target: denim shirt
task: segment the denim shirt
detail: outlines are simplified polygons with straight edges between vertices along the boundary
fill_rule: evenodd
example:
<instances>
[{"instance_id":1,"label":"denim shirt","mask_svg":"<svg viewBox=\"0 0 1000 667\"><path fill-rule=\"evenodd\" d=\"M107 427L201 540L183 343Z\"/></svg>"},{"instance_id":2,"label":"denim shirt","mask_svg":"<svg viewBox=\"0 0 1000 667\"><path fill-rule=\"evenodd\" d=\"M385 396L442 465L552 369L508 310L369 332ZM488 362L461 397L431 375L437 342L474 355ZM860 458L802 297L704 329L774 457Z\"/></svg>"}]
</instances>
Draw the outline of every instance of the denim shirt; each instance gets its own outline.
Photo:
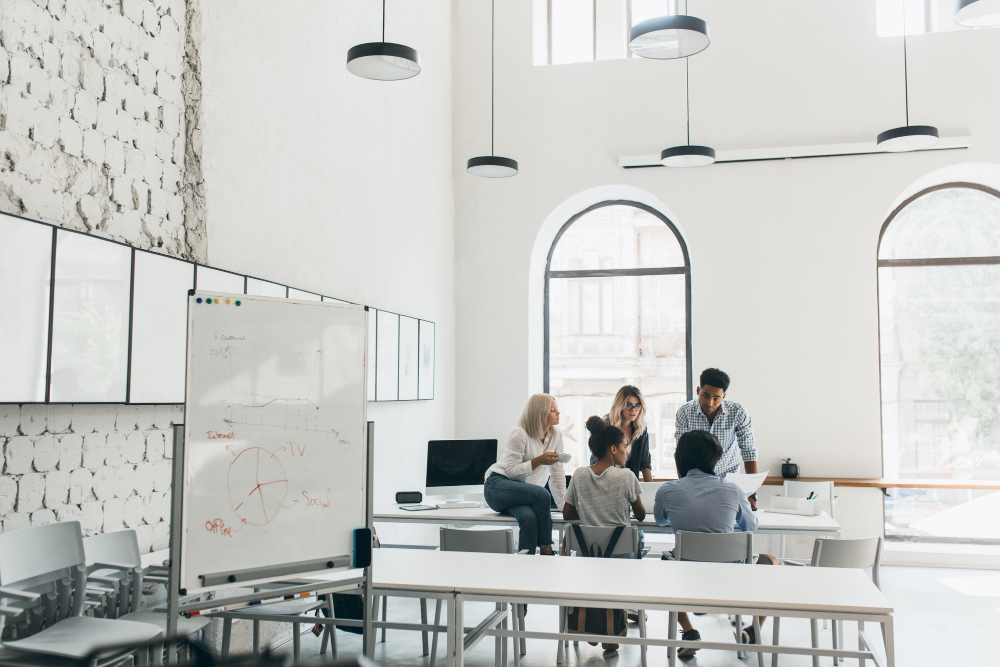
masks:
<instances>
[{"instance_id":1,"label":"denim shirt","mask_svg":"<svg viewBox=\"0 0 1000 667\"><path fill-rule=\"evenodd\" d=\"M656 492L654 506L654 517L657 525L663 526L669 524L676 530L718 533L741 531L755 531L758 526L757 517L753 514L745 493L737 484L725 481L713 474L708 474L698 469L692 469L684 478L664 483Z\"/></svg>"}]
</instances>

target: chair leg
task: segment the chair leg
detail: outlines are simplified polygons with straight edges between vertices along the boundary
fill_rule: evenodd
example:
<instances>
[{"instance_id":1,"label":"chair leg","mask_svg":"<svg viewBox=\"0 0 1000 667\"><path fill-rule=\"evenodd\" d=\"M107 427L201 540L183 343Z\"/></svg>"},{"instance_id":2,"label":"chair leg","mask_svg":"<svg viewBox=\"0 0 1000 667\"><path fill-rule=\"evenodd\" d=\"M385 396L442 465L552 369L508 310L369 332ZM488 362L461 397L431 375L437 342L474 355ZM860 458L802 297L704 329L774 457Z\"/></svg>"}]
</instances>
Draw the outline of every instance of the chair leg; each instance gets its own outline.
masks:
<instances>
[{"instance_id":1,"label":"chair leg","mask_svg":"<svg viewBox=\"0 0 1000 667\"><path fill-rule=\"evenodd\" d=\"M430 667L434 667L436 659L439 632L436 628L432 634L432 639ZM440 622L442 599L438 598L435 605L434 626L438 626Z\"/></svg>"},{"instance_id":2,"label":"chair leg","mask_svg":"<svg viewBox=\"0 0 1000 667\"><path fill-rule=\"evenodd\" d=\"M229 658L231 635L232 620L227 618L224 621L222 638L221 657L225 659Z\"/></svg>"},{"instance_id":3,"label":"chair leg","mask_svg":"<svg viewBox=\"0 0 1000 667\"><path fill-rule=\"evenodd\" d=\"M676 611L670 611L668 617L668 639L673 640L677 640L677 634L678 616ZM677 648L671 645L668 649L668 661L669 667L676 667L677 652Z\"/></svg>"},{"instance_id":4,"label":"chair leg","mask_svg":"<svg viewBox=\"0 0 1000 667\"><path fill-rule=\"evenodd\" d=\"M646 614L644 609L638 609L638 616L639 634L640 638L646 638ZM640 644L640 657L641 667L647 667L647 648L646 644Z\"/></svg>"},{"instance_id":5,"label":"chair leg","mask_svg":"<svg viewBox=\"0 0 1000 667\"><path fill-rule=\"evenodd\" d=\"M832 637L832 646L835 650L839 648L838 637L838 621L836 620L831 621ZM833 663L834 667L837 667L839 664L839 660L837 657L833 657Z\"/></svg>"},{"instance_id":6,"label":"chair leg","mask_svg":"<svg viewBox=\"0 0 1000 667\"><path fill-rule=\"evenodd\" d=\"M387 616L387 604L388 600L387 596L383 596L381 617L382 623L386 622ZM382 634L381 641L383 644L386 640L386 628L382 627Z\"/></svg>"},{"instance_id":7,"label":"chair leg","mask_svg":"<svg viewBox=\"0 0 1000 667\"><path fill-rule=\"evenodd\" d=\"M496 635L495 640L495 667L501 667L502 653L502 648L501 644L504 638ZM500 612L503 608L503 605L500 603L496 603L496 610Z\"/></svg>"},{"instance_id":8,"label":"chair leg","mask_svg":"<svg viewBox=\"0 0 1000 667\"><path fill-rule=\"evenodd\" d=\"M292 623L293 635L293 660L297 663L299 662L301 653L301 623Z\"/></svg>"},{"instance_id":9,"label":"chair leg","mask_svg":"<svg viewBox=\"0 0 1000 667\"><path fill-rule=\"evenodd\" d=\"M779 635L780 617L775 616L772 619L773 630L772 645L776 647L779 646ZM772 654L772 667L778 667L779 654L776 652Z\"/></svg>"},{"instance_id":10,"label":"chair leg","mask_svg":"<svg viewBox=\"0 0 1000 667\"><path fill-rule=\"evenodd\" d=\"M508 637L502 637L501 652L501 663L503 667L507 667L508 663ZM507 630L508 626L509 606L507 603L502 603L502 606L504 613L500 626L500 630Z\"/></svg>"},{"instance_id":11,"label":"chair leg","mask_svg":"<svg viewBox=\"0 0 1000 667\"><path fill-rule=\"evenodd\" d=\"M427 623L427 600L424 598L420 598L420 605L421 623L426 626ZM429 652L428 633L426 629L421 632L422 638L422 655L427 656Z\"/></svg>"},{"instance_id":12,"label":"chair leg","mask_svg":"<svg viewBox=\"0 0 1000 667\"><path fill-rule=\"evenodd\" d=\"M525 632L525 619L524 617L525 605L517 605L517 615L520 632ZM526 655L526 639L522 637L519 641L520 656Z\"/></svg>"},{"instance_id":13,"label":"chair leg","mask_svg":"<svg viewBox=\"0 0 1000 667\"><path fill-rule=\"evenodd\" d=\"M567 657L565 653L568 653L568 642L563 639L559 639L557 647L557 653L556 664L563 664ZM566 632L567 618L567 608L560 606L559 609L559 632Z\"/></svg>"},{"instance_id":14,"label":"chair leg","mask_svg":"<svg viewBox=\"0 0 1000 667\"><path fill-rule=\"evenodd\" d=\"M810 621L811 645L813 649L819 648L819 627L818 620L813 617ZM812 667L819 667L819 657L814 655L812 658Z\"/></svg>"},{"instance_id":15,"label":"chair leg","mask_svg":"<svg viewBox=\"0 0 1000 667\"><path fill-rule=\"evenodd\" d=\"M755 637L758 645L762 645L760 617L756 613L752 615ZM764 655L762 651L757 651L758 667L764 667Z\"/></svg>"},{"instance_id":16,"label":"chair leg","mask_svg":"<svg viewBox=\"0 0 1000 667\"><path fill-rule=\"evenodd\" d=\"M737 614L735 616L735 633L736 641L739 645L742 641L742 622L741 615ZM746 654L743 651L738 649L737 652L737 658L742 660Z\"/></svg>"},{"instance_id":17,"label":"chair leg","mask_svg":"<svg viewBox=\"0 0 1000 667\"><path fill-rule=\"evenodd\" d=\"M253 657L258 658L260 654L260 622L255 620L256 621L252 621L253 627L252 647Z\"/></svg>"}]
</instances>

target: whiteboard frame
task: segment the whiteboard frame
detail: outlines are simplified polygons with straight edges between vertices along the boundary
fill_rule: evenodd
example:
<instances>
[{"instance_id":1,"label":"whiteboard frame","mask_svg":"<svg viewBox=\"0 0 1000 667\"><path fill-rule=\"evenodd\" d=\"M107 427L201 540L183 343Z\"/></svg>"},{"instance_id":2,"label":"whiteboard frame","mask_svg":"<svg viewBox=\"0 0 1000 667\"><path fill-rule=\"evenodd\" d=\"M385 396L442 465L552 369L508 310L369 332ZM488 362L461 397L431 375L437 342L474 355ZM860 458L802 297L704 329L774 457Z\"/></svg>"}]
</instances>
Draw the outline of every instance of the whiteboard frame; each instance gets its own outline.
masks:
<instances>
[{"instance_id":1,"label":"whiteboard frame","mask_svg":"<svg viewBox=\"0 0 1000 667\"><path fill-rule=\"evenodd\" d=\"M270 568L262 567L223 573L207 573L206 577L228 576L228 583L207 584L192 592L203 593L237 587L241 588L252 587L258 584L287 580L290 576L323 573L352 569L352 564L342 564L343 554L335 554L322 559L280 564ZM171 489L172 497L170 558L171 564L177 563L176 577L171 580L180 584L181 562L185 552L183 548L184 528L188 523L185 519L184 508L184 479L188 467L185 454L186 426L182 425L178 437L175 431L175 454L172 460L174 484ZM362 420L366 443L364 464L366 487L364 491L363 510L367 529L374 531L373 522L373 423L367 420L367 375L368 352L366 344L363 358L365 363L362 382L364 395ZM190 355L191 298L200 294L288 304L299 304L315 307L319 302L308 300L292 300L285 298L203 291L192 289L188 291L188 323L187 346L185 357L185 425L188 421L188 366ZM345 304L357 306L365 312L365 341L367 341L370 307L356 304ZM188 590L170 586L181 595L188 595ZM369 581L371 568L363 568ZM325 562L326 566L313 567L321 561ZM352 561L355 554L351 552Z\"/></svg>"}]
</instances>

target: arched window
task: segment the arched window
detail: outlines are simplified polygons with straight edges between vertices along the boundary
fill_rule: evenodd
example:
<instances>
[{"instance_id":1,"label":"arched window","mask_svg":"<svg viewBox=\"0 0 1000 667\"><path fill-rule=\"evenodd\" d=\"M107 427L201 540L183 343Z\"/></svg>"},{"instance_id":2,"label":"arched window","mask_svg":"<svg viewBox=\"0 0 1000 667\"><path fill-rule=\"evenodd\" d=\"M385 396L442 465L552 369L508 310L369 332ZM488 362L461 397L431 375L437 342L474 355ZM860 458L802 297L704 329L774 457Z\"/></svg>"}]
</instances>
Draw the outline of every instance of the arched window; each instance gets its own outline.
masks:
<instances>
[{"instance_id":1,"label":"arched window","mask_svg":"<svg viewBox=\"0 0 1000 667\"><path fill-rule=\"evenodd\" d=\"M659 212L646 205L629 201L606 201L590 207L570 219L558 232L548 255L545 277L544 388L559 399L566 450L576 455L569 467L589 464L585 420L589 415L607 415L614 394L624 383L639 386L645 397L644 414L649 432L654 474L673 476L674 420L677 408L692 397L690 264L687 249L675 226Z\"/></svg>"},{"instance_id":2,"label":"arched window","mask_svg":"<svg viewBox=\"0 0 1000 667\"><path fill-rule=\"evenodd\" d=\"M997 480L1000 476L1000 192L971 183L949 183L924 190L903 202L882 226L877 255L883 462L885 477L897 479ZM983 489L892 489L886 501L886 535L927 540L977 540L1000 537L992 527L992 536L977 532L995 525L995 513L975 499L996 492Z\"/></svg>"}]
</instances>

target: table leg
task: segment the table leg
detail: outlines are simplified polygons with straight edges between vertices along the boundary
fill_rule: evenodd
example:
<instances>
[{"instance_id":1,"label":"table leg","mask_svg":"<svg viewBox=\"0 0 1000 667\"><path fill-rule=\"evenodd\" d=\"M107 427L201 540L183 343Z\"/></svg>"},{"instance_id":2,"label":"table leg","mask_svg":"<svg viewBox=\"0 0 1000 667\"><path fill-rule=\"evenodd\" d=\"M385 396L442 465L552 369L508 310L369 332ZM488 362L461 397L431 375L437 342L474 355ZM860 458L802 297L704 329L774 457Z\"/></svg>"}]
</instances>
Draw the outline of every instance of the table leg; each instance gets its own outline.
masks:
<instances>
[{"instance_id":1,"label":"table leg","mask_svg":"<svg viewBox=\"0 0 1000 667\"><path fill-rule=\"evenodd\" d=\"M811 642L812 648L819 648L819 628L818 619L810 618L810 624ZM814 655L812 658L812 667L819 667L819 657Z\"/></svg>"},{"instance_id":2,"label":"table leg","mask_svg":"<svg viewBox=\"0 0 1000 667\"><path fill-rule=\"evenodd\" d=\"M455 646L456 626L455 622L456 610L456 604L455 597L453 594L448 600L446 641L447 667L455 667Z\"/></svg>"},{"instance_id":3,"label":"table leg","mask_svg":"<svg viewBox=\"0 0 1000 667\"><path fill-rule=\"evenodd\" d=\"M862 639L862 634L864 631L864 621L858 620L858 651L864 651L865 649L864 643ZM866 662L864 658L859 658L859 667L865 667L865 662Z\"/></svg>"},{"instance_id":4,"label":"table leg","mask_svg":"<svg viewBox=\"0 0 1000 667\"><path fill-rule=\"evenodd\" d=\"M759 646L763 644L761 633L760 618L756 613L752 617L756 641ZM758 667L764 667L764 655L762 651L757 651Z\"/></svg>"},{"instance_id":5,"label":"table leg","mask_svg":"<svg viewBox=\"0 0 1000 667\"><path fill-rule=\"evenodd\" d=\"M557 651L556 664L563 664L565 660L565 652L567 649L567 642L563 639L559 639L557 645ZM560 632L565 632L566 621L565 621L567 609L561 606L559 608L559 614L558 627Z\"/></svg>"},{"instance_id":6,"label":"table leg","mask_svg":"<svg viewBox=\"0 0 1000 667\"><path fill-rule=\"evenodd\" d=\"M647 637L646 630L646 614L644 609L638 609L638 621L640 638L644 639ZM644 643L640 645L640 659L641 667L647 667L647 645Z\"/></svg>"},{"instance_id":7,"label":"table leg","mask_svg":"<svg viewBox=\"0 0 1000 667\"><path fill-rule=\"evenodd\" d=\"M426 598L420 598L420 603L421 623L426 626L427 620L428 615L427 608L427 602ZM422 632L422 655L427 656L429 652L428 649L428 633L425 628Z\"/></svg>"},{"instance_id":8,"label":"table leg","mask_svg":"<svg viewBox=\"0 0 1000 667\"><path fill-rule=\"evenodd\" d=\"M895 667L894 656L894 642L893 619L891 613L887 618L886 622L882 624L885 646L887 667Z\"/></svg>"},{"instance_id":9,"label":"table leg","mask_svg":"<svg viewBox=\"0 0 1000 667\"><path fill-rule=\"evenodd\" d=\"M506 639L497 635L495 638L495 667L500 667L502 658L502 643L506 644ZM497 611L503 610L503 604L498 602L495 606Z\"/></svg>"},{"instance_id":10,"label":"table leg","mask_svg":"<svg viewBox=\"0 0 1000 667\"><path fill-rule=\"evenodd\" d=\"M434 667L436 661L438 642L439 632L435 629L433 632L433 637L431 649L431 654L430 667ZM440 617L441 613L442 599L438 598L435 603L434 625L436 626L440 624ZM446 632L446 646L448 646L447 642L448 632ZM447 622L450 623L450 614Z\"/></svg>"},{"instance_id":11,"label":"table leg","mask_svg":"<svg viewBox=\"0 0 1000 667\"><path fill-rule=\"evenodd\" d=\"M463 667L464 663L464 599L460 594L456 594L455 599L455 667Z\"/></svg>"},{"instance_id":12,"label":"table leg","mask_svg":"<svg viewBox=\"0 0 1000 667\"><path fill-rule=\"evenodd\" d=\"M502 639L501 656L501 660L503 667L507 667L508 663L508 639L504 636ZM504 612L505 612L503 619L500 626L500 630L506 630L508 626L508 621L509 611L507 603L503 603Z\"/></svg>"},{"instance_id":13,"label":"table leg","mask_svg":"<svg viewBox=\"0 0 1000 667\"><path fill-rule=\"evenodd\" d=\"M678 623L677 618L677 612L671 611L670 610L668 618L668 639L673 640L677 639L677 627ZM669 667L676 667L677 648L671 645L668 650Z\"/></svg>"},{"instance_id":14,"label":"table leg","mask_svg":"<svg viewBox=\"0 0 1000 667\"><path fill-rule=\"evenodd\" d=\"M772 618L773 630L772 644L776 647L779 646L779 639L780 617L776 616ZM779 654L776 652L772 654L772 667L778 667L778 662Z\"/></svg>"}]
</instances>

